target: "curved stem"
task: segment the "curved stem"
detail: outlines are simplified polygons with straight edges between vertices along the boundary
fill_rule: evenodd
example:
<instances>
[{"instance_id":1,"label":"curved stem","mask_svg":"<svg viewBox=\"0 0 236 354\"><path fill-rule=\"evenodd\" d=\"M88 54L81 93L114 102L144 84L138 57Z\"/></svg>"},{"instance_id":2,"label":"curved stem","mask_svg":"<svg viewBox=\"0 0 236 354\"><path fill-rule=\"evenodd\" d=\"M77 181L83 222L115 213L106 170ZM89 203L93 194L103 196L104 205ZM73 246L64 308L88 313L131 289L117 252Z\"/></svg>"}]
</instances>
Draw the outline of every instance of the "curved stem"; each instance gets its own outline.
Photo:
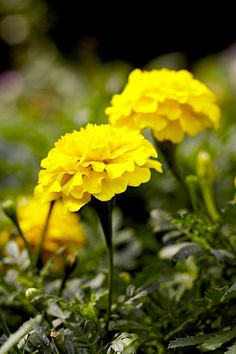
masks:
<instances>
[{"instance_id":1,"label":"curved stem","mask_svg":"<svg viewBox=\"0 0 236 354\"><path fill-rule=\"evenodd\" d=\"M192 207L194 213L198 213L199 209L198 205L197 192L197 188L199 188L199 184L198 177L194 175L188 175L185 179L186 183L189 193L191 203Z\"/></svg>"},{"instance_id":2,"label":"curved stem","mask_svg":"<svg viewBox=\"0 0 236 354\"><path fill-rule=\"evenodd\" d=\"M22 239L25 247L27 251L31 266L33 267L33 263L32 250L30 246L30 245L26 239L20 226L17 219L16 218L15 222L14 222L17 229L19 233L19 235Z\"/></svg>"},{"instance_id":3,"label":"curved stem","mask_svg":"<svg viewBox=\"0 0 236 354\"><path fill-rule=\"evenodd\" d=\"M108 330L110 317L111 313L112 300L113 290L113 272L114 268L113 261L113 253L112 230L112 216L113 200L111 200L107 202L101 202L98 200L94 199L93 202L94 208L96 209L103 231L105 237L108 254L108 303L106 315L106 330Z\"/></svg>"},{"instance_id":4,"label":"curved stem","mask_svg":"<svg viewBox=\"0 0 236 354\"><path fill-rule=\"evenodd\" d=\"M216 221L219 220L220 216L216 208L213 197L212 188L212 187L207 180L203 179L200 180L200 185L203 197L208 213L212 220L212 221Z\"/></svg>"},{"instance_id":5,"label":"curved stem","mask_svg":"<svg viewBox=\"0 0 236 354\"><path fill-rule=\"evenodd\" d=\"M4 317L3 316L1 312L0 313L0 324L3 330L4 334L8 337L10 336L10 331L8 327Z\"/></svg>"},{"instance_id":6,"label":"curved stem","mask_svg":"<svg viewBox=\"0 0 236 354\"><path fill-rule=\"evenodd\" d=\"M112 301L113 287L113 276L114 270L113 251L113 247L111 243L110 247L107 248L108 252L108 305L106 315L106 330L108 330L109 323L111 312Z\"/></svg>"},{"instance_id":7,"label":"curved stem","mask_svg":"<svg viewBox=\"0 0 236 354\"><path fill-rule=\"evenodd\" d=\"M25 248L27 251L30 262L31 267L33 268L33 261L32 254L32 250L29 243L25 237L19 223L16 209L16 205L14 204L12 200L6 200L8 201L4 202L2 208L7 217L11 218L10 219L16 227L20 237L21 237L24 244Z\"/></svg>"},{"instance_id":8,"label":"curved stem","mask_svg":"<svg viewBox=\"0 0 236 354\"><path fill-rule=\"evenodd\" d=\"M53 200L50 204L50 205L46 220L41 233L40 242L36 249L34 259L34 266L38 267L37 266L39 259L41 251L43 247L44 242L46 237L49 222L53 207L54 203L54 201Z\"/></svg>"},{"instance_id":9,"label":"curved stem","mask_svg":"<svg viewBox=\"0 0 236 354\"><path fill-rule=\"evenodd\" d=\"M176 151L177 145L169 141L165 141L161 142L157 141L154 136L153 136L156 148L156 149L160 151L164 158L166 163L170 169L170 170L172 174L180 184L184 186L185 190L186 188L185 182L178 169L176 162Z\"/></svg>"}]
</instances>

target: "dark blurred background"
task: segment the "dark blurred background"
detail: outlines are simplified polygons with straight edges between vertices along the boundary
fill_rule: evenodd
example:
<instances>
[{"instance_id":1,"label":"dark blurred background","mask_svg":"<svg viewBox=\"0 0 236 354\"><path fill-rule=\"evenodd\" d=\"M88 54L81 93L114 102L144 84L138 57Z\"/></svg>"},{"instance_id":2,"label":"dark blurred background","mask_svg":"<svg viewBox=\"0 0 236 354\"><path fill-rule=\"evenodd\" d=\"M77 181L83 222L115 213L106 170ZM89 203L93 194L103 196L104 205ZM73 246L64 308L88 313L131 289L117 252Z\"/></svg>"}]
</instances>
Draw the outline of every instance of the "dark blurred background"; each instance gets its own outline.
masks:
<instances>
[{"instance_id":1,"label":"dark blurred background","mask_svg":"<svg viewBox=\"0 0 236 354\"><path fill-rule=\"evenodd\" d=\"M78 40L83 45L85 40L96 47L100 55L105 61L113 59L124 59L130 62L135 66L141 66L150 60L162 54L178 51L184 53L190 61L194 61L208 54L220 51L236 40L235 14L229 1L160 1L144 1L134 3L133 7L128 6L129 2L112 1L106 9L101 8L101 2L89 2L81 6L81 2L69 1L65 7L65 3L54 0L47 1L53 9L56 17L53 27L50 32L60 50L68 54L72 53Z\"/></svg>"},{"instance_id":2,"label":"dark blurred background","mask_svg":"<svg viewBox=\"0 0 236 354\"><path fill-rule=\"evenodd\" d=\"M105 62L116 59L122 59L128 61L134 66L141 66L157 56L171 52L183 52L190 63L209 54L221 51L233 43L236 39L235 13L231 1L158 1L132 2L113 1L108 3L87 1L70 1L46 0L50 21L50 25L47 29L49 35L53 40L59 50L67 56L72 57L81 50L87 49L95 51ZM2 38L0 43L1 55L1 71L11 66L11 54L7 43ZM34 0L30 2L37 4L38 0ZM18 0L7 0L11 3Z\"/></svg>"}]
</instances>

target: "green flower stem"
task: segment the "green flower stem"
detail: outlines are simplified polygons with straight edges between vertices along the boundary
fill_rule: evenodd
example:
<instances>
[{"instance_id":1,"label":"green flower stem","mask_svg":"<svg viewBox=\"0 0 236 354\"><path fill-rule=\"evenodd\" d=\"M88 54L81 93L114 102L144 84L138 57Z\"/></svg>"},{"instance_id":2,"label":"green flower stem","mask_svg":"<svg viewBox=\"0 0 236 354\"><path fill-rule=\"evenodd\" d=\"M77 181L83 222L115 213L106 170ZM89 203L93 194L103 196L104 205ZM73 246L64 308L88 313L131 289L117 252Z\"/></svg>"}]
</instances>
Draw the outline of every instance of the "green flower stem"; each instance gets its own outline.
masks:
<instances>
[{"instance_id":1,"label":"green flower stem","mask_svg":"<svg viewBox=\"0 0 236 354\"><path fill-rule=\"evenodd\" d=\"M3 203L3 210L5 213L10 219L16 227L20 237L22 238L24 245L27 251L31 266L33 266L32 250L29 243L28 242L25 237L19 224L16 211L16 207L12 201L10 200L9 200Z\"/></svg>"},{"instance_id":2,"label":"green flower stem","mask_svg":"<svg viewBox=\"0 0 236 354\"><path fill-rule=\"evenodd\" d=\"M1 312L0 313L0 324L3 330L4 334L8 337L10 336L10 332L4 317L3 316Z\"/></svg>"},{"instance_id":3,"label":"green flower stem","mask_svg":"<svg viewBox=\"0 0 236 354\"><path fill-rule=\"evenodd\" d=\"M194 175L188 175L185 180L186 182L187 187L189 192L190 199L193 211L196 213L199 211L197 195L197 188L199 188L199 184L198 177Z\"/></svg>"},{"instance_id":4,"label":"green flower stem","mask_svg":"<svg viewBox=\"0 0 236 354\"><path fill-rule=\"evenodd\" d=\"M186 190L186 186L182 176L181 175L177 166L176 161L176 151L177 145L169 141L159 142L153 137L154 139L156 148L161 152L167 164L171 171L173 176L177 179L179 183L181 183L184 187Z\"/></svg>"},{"instance_id":5,"label":"green flower stem","mask_svg":"<svg viewBox=\"0 0 236 354\"><path fill-rule=\"evenodd\" d=\"M204 201L209 215L213 222L219 220L220 216L216 208L215 203L213 197L212 185L209 182L209 181L203 178L201 179L200 180L200 185Z\"/></svg>"},{"instance_id":6,"label":"green flower stem","mask_svg":"<svg viewBox=\"0 0 236 354\"><path fill-rule=\"evenodd\" d=\"M156 140L154 136L153 137L157 151L159 150L163 157L173 176L179 183L182 187L184 191L184 193L186 197L186 201L187 205L191 207L192 203L190 192L189 188L188 187L185 182L186 182L184 178L181 174L176 163L176 154L177 144L175 144L169 141L159 142Z\"/></svg>"},{"instance_id":7,"label":"green flower stem","mask_svg":"<svg viewBox=\"0 0 236 354\"><path fill-rule=\"evenodd\" d=\"M114 268L113 251L113 247L111 243L110 247L107 248L108 252L108 304L106 318L106 328L108 329L111 312L112 301L113 287L113 280Z\"/></svg>"},{"instance_id":8,"label":"green flower stem","mask_svg":"<svg viewBox=\"0 0 236 354\"><path fill-rule=\"evenodd\" d=\"M112 218L113 200L111 200L107 202L101 202L97 200L94 199L94 206L97 212L102 227L106 242L108 254L108 303L106 315L106 330L108 330L111 311L113 291L113 276L114 270L113 253L112 230Z\"/></svg>"},{"instance_id":9,"label":"green flower stem","mask_svg":"<svg viewBox=\"0 0 236 354\"><path fill-rule=\"evenodd\" d=\"M216 208L215 203L213 196L214 171L214 168L211 156L207 151L200 151L197 156L196 170L198 178L199 178L199 182L206 208L210 217L213 221L217 221L220 217L220 216Z\"/></svg>"},{"instance_id":10,"label":"green flower stem","mask_svg":"<svg viewBox=\"0 0 236 354\"><path fill-rule=\"evenodd\" d=\"M36 249L34 257L34 265L37 268L38 263L41 251L43 247L44 242L46 237L47 229L48 231L48 226L52 211L54 203L54 201L53 200L50 204L50 205L46 220L42 230L40 238L40 242L37 248Z\"/></svg>"},{"instance_id":11,"label":"green flower stem","mask_svg":"<svg viewBox=\"0 0 236 354\"><path fill-rule=\"evenodd\" d=\"M64 275L62 279L58 293L58 296L61 297L64 289L69 278L72 273L76 267L78 263L78 256L75 254L70 254L67 258L65 266Z\"/></svg>"},{"instance_id":12,"label":"green flower stem","mask_svg":"<svg viewBox=\"0 0 236 354\"><path fill-rule=\"evenodd\" d=\"M15 224L19 233L19 234L23 241L29 257L31 266L33 266L33 263L32 250L29 243L28 242L24 236L24 235L20 226L17 219L16 218Z\"/></svg>"}]
</instances>

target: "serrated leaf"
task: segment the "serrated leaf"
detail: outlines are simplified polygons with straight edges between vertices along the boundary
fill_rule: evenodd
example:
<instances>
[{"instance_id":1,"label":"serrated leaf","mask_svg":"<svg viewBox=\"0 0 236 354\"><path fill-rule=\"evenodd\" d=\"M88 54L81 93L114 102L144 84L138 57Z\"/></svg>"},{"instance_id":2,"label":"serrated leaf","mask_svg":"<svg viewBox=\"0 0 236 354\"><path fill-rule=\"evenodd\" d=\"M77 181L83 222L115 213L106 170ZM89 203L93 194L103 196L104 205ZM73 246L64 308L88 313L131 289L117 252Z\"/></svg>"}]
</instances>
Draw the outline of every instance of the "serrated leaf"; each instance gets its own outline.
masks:
<instances>
[{"instance_id":1,"label":"serrated leaf","mask_svg":"<svg viewBox=\"0 0 236 354\"><path fill-rule=\"evenodd\" d=\"M179 230L172 230L170 231L165 233L162 239L163 243L167 243L178 238L182 235L182 232Z\"/></svg>"},{"instance_id":2,"label":"serrated leaf","mask_svg":"<svg viewBox=\"0 0 236 354\"><path fill-rule=\"evenodd\" d=\"M218 261L223 261L226 259L224 258L234 259L235 257L236 256L232 253L226 250L222 249L210 249L210 251Z\"/></svg>"},{"instance_id":3,"label":"serrated leaf","mask_svg":"<svg viewBox=\"0 0 236 354\"><path fill-rule=\"evenodd\" d=\"M226 352L223 354L235 354L236 352L236 342L231 346L230 346Z\"/></svg>"},{"instance_id":4,"label":"serrated leaf","mask_svg":"<svg viewBox=\"0 0 236 354\"><path fill-rule=\"evenodd\" d=\"M134 301L138 299L146 296L152 292L158 289L160 285L160 282L154 282L156 283L146 285L141 288L137 289L134 296L133 296L129 299L126 302L126 304L132 303Z\"/></svg>"},{"instance_id":5,"label":"serrated leaf","mask_svg":"<svg viewBox=\"0 0 236 354\"><path fill-rule=\"evenodd\" d=\"M123 333L113 340L110 346L107 351L107 354L117 353L117 354L121 353L125 354L135 354L136 352L136 348L135 343L137 339L137 336L134 334L127 333Z\"/></svg>"},{"instance_id":6,"label":"serrated leaf","mask_svg":"<svg viewBox=\"0 0 236 354\"><path fill-rule=\"evenodd\" d=\"M173 257L172 259L174 262L178 262L182 261L182 260L187 258L191 255L195 254L202 250L202 247L200 245L196 244L190 244L189 246L185 246L178 251Z\"/></svg>"},{"instance_id":7,"label":"serrated leaf","mask_svg":"<svg viewBox=\"0 0 236 354\"><path fill-rule=\"evenodd\" d=\"M150 224L154 232L158 233L156 232L168 231L173 229L173 225L171 225L170 220L170 216L167 212L160 209L153 209L150 214Z\"/></svg>"},{"instance_id":8,"label":"serrated leaf","mask_svg":"<svg viewBox=\"0 0 236 354\"><path fill-rule=\"evenodd\" d=\"M231 300L232 299L236 297L236 281L225 293L222 300L225 301Z\"/></svg>"},{"instance_id":9,"label":"serrated leaf","mask_svg":"<svg viewBox=\"0 0 236 354\"><path fill-rule=\"evenodd\" d=\"M229 288L228 286L224 286L226 287L218 288L212 288L207 290L206 293L206 298L211 300L217 302L221 301L224 295L225 295Z\"/></svg>"},{"instance_id":10,"label":"serrated leaf","mask_svg":"<svg viewBox=\"0 0 236 354\"><path fill-rule=\"evenodd\" d=\"M212 334L212 338L211 338L206 341L201 345L201 349L205 351L206 350L214 350L219 348L224 344L236 336L236 325L234 328L228 331L222 333Z\"/></svg>"},{"instance_id":11,"label":"serrated leaf","mask_svg":"<svg viewBox=\"0 0 236 354\"><path fill-rule=\"evenodd\" d=\"M134 332L147 330L147 325L139 322L131 321L133 320L119 319L121 320L111 321L110 320L109 328L110 330L121 331L130 331Z\"/></svg>"},{"instance_id":12,"label":"serrated leaf","mask_svg":"<svg viewBox=\"0 0 236 354\"><path fill-rule=\"evenodd\" d=\"M202 334L204 335L190 336L182 338L178 338L173 341L170 342L168 346L168 349L172 349L176 348L181 347L193 346L198 345L211 338L211 334L205 334L207 335Z\"/></svg>"},{"instance_id":13,"label":"serrated leaf","mask_svg":"<svg viewBox=\"0 0 236 354\"><path fill-rule=\"evenodd\" d=\"M62 245L60 248L56 250L43 267L40 272L40 276L43 278L44 278L49 275L51 270L54 265L55 262L59 256L61 256L65 249L64 245L63 247Z\"/></svg>"},{"instance_id":14,"label":"serrated leaf","mask_svg":"<svg viewBox=\"0 0 236 354\"><path fill-rule=\"evenodd\" d=\"M234 202L228 202L228 203L225 209L223 210L222 215L224 222L232 222L235 226L236 220L236 203Z\"/></svg>"}]
</instances>

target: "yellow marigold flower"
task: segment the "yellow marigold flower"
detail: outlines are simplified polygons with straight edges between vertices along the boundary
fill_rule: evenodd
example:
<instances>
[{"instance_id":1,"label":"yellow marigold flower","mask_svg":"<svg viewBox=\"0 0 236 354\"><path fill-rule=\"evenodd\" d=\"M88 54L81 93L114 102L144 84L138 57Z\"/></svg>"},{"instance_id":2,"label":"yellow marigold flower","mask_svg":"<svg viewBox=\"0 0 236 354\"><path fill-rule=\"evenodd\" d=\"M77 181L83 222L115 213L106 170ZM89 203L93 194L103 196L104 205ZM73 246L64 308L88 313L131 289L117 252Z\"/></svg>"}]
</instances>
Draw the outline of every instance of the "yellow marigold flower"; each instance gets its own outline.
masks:
<instances>
[{"instance_id":1,"label":"yellow marigold flower","mask_svg":"<svg viewBox=\"0 0 236 354\"><path fill-rule=\"evenodd\" d=\"M46 158L42 160L41 165L43 169L39 172L39 183L35 190L35 194L44 202L62 198L64 210L74 212L78 210L91 200L92 195L101 201L108 201L116 194L124 192L128 186L137 186L148 181L151 175L150 168L153 168L161 173L162 170L160 162L152 159L149 157L157 157L156 151L150 142L146 139L137 131L129 131L125 128L115 128L108 124L98 125L88 124L86 127L63 136L55 143L55 147L51 150Z\"/></svg>"},{"instance_id":2,"label":"yellow marigold flower","mask_svg":"<svg viewBox=\"0 0 236 354\"><path fill-rule=\"evenodd\" d=\"M126 126L132 129L137 129L141 130L147 127L151 128L155 137L158 141L170 140L174 143L178 143L182 141L185 133L191 136L196 135L207 127L212 126L217 129L219 125L220 111L218 107L215 103L215 96L212 91L199 81L193 78L192 74L185 70L178 71L166 69L147 71L142 71L137 69L130 73L127 85L121 94L114 95L111 102L111 107L106 108L106 113L109 117L110 123L116 126Z\"/></svg>"},{"instance_id":3,"label":"yellow marigold flower","mask_svg":"<svg viewBox=\"0 0 236 354\"><path fill-rule=\"evenodd\" d=\"M68 252L73 251L75 247L85 243L85 240L83 228L78 219L78 215L72 213L66 214L62 211L62 201L57 201L53 207L48 226L48 228L43 246L43 255L46 256L57 250L57 248L63 245L65 246ZM41 235L49 210L49 203L41 205L36 198L30 198L22 197L18 199L17 206L17 216L19 224L25 237L33 249L40 243Z\"/></svg>"}]
</instances>

